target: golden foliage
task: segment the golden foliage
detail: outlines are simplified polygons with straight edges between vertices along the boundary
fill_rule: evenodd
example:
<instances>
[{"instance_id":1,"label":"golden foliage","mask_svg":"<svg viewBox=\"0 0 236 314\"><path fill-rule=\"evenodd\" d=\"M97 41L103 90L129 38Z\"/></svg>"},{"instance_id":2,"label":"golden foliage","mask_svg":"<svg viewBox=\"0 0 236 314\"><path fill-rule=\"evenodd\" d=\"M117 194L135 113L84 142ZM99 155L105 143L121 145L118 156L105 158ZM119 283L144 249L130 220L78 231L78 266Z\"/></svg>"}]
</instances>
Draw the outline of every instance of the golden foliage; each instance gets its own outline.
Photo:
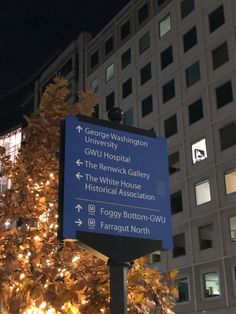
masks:
<instances>
[{"instance_id":1,"label":"golden foliage","mask_svg":"<svg viewBox=\"0 0 236 314\"><path fill-rule=\"evenodd\" d=\"M28 125L23 131L23 141L16 162L12 163L5 153L5 149L0 146L0 163L3 167L1 175L11 178L12 186L5 194L0 196L0 292L6 314L37 313L32 311L38 308L39 313L66 314L88 314L109 313L109 271L104 262L92 256L87 252L78 247L76 243L66 242L61 244L57 239L57 215L58 173L59 163L58 159L60 135L60 121L67 115L74 115L81 114L89 116L93 113L92 105L96 100L90 91L80 94L80 102L73 105L68 105L65 100L69 96L68 83L64 78L56 78L55 83L48 86L42 98L39 110L30 116L25 118ZM135 262L129 273L128 297L130 314L149 313L154 308L160 313L167 314L172 313L173 304L172 297L177 295L173 283L176 274L173 272L163 277L158 271L147 267L147 260L143 258Z\"/></svg>"}]
</instances>

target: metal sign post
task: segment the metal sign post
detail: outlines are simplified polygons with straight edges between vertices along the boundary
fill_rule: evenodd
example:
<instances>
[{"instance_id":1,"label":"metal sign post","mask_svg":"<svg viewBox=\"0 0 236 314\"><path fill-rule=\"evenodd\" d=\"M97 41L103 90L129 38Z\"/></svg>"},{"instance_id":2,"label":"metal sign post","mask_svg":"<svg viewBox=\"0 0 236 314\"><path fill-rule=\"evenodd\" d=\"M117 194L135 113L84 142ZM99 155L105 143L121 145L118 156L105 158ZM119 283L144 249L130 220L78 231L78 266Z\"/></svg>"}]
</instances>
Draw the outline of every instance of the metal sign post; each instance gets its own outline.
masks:
<instances>
[{"instance_id":1,"label":"metal sign post","mask_svg":"<svg viewBox=\"0 0 236 314\"><path fill-rule=\"evenodd\" d=\"M59 239L76 239L87 248L96 252L109 260L108 264L110 268L111 284L111 314L127 314L127 273L130 266L129 262L139 257L149 254L155 250L172 249L171 220L168 175L167 148L166 141L162 138L158 137L152 132L124 126L116 123L79 116L74 118L69 116L65 120L62 127L60 161L59 226Z\"/></svg>"}]
</instances>

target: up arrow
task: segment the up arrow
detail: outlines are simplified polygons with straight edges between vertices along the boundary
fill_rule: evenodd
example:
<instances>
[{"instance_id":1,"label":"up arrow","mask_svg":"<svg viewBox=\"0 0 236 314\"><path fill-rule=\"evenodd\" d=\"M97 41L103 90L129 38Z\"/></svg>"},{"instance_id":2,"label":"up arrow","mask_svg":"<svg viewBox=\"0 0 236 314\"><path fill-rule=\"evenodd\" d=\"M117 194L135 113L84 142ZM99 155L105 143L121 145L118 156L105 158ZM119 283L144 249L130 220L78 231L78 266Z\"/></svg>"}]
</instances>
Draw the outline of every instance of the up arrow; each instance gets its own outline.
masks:
<instances>
[{"instance_id":1,"label":"up arrow","mask_svg":"<svg viewBox=\"0 0 236 314\"><path fill-rule=\"evenodd\" d=\"M79 166L83 164L83 163L79 158L76 162L77 165Z\"/></svg>"},{"instance_id":2,"label":"up arrow","mask_svg":"<svg viewBox=\"0 0 236 314\"><path fill-rule=\"evenodd\" d=\"M79 226L81 226L83 222L79 219L76 221L74 222Z\"/></svg>"},{"instance_id":3,"label":"up arrow","mask_svg":"<svg viewBox=\"0 0 236 314\"><path fill-rule=\"evenodd\" d=\"M78 132L79 134L83 129L80 125L76 127L76 129Z\"/></svg>"},{"instance_id":4,"label":"up arrow","mask_svg":"<svg viewBox=\"0 0 236 314\"><path fill-rule=\"evenodd\" d=\"M77 179L79 180L84 176L80 174L80 173L79 171L76 175Z\"/></svg>"},{"instance_id":5,"label":"up arrow","mask_svg":"<svg viewBox=\"0 0 236 314\"><path fill-rule=\"evenodd\" d=\"M82 210L83 209L81 205L79 204L78 203L76 207L75 207L78 211L79 213L81 209Z\"/></svg>"}]
</instances>

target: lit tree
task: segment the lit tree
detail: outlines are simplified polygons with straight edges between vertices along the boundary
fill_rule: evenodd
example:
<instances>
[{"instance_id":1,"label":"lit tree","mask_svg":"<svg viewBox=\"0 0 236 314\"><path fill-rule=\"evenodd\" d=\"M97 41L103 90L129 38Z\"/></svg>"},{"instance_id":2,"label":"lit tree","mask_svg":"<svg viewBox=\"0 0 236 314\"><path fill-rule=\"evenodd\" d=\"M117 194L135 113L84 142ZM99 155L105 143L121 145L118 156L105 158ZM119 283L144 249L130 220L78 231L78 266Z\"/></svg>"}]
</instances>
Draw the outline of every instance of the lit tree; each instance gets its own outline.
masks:
<instances>
[{"instance_id":1,"label":"lit tree","mask_svg":"<svg viewBox=\"0 0 236 314\"><path fill-rule=\"evenodd\" d=\"M68 82L62 78L56 78L55 83L48 86L42 98L39 111L26 118L27 126L23 130L23 139L21 148L15 163L11 162L4 149L0 147L0 163L2 167L2 175L7 176L11 181L11 188L5 194L0 196L0 293L3 305L3 313L10 314L88 314L109 313L109 272L106 264L82 249L74 242L66 242L62 243L57 240L58 176L59 161L60 121L67 115L74 115L81 114L90 116L95 98L91 92L80 93L80 102L70 106L65 102L69 95ZM129 283L128 291L129 313L134 314L140 313L147 314L155 309L155 313L173 313L173 297L177 295L173 282L176 273L172 272L164 276L155 270L147 267L146 258L135 261L127 279Z\"/></svg>"}]
</instances>

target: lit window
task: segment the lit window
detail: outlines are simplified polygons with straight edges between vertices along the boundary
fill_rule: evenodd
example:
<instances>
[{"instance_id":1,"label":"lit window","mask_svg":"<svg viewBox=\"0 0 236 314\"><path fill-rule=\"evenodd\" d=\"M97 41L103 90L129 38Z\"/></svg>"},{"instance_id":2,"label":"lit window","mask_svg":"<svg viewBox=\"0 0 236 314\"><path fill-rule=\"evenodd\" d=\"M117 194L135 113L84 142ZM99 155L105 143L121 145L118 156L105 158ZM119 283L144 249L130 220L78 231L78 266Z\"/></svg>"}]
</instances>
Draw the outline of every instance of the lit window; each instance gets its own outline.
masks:
<instances>
[{"instance_id":1,"label":"lit window","mask_svg":"<svg viewBox=\"0 0 236 314\"><path fill-rule=\"evenodd\" d=\"M205 181L199 183L195 185L195 191L196 201L196 205L200 205L205 203L211 201L211 197L210 184L209 180L205 180Z\"/></svg>"},{"instance_id":2,"label":"lit window","mask_svg":"<svg viewBox=\"0 0 236 314\"><path fill-rule=\"evenodd\" d=\"M169 175L171 175L175 173L180 171L180 164L179 153L178 151L168 156L169 171Z\"/></svg>"},{"instance_id":3,"label":"lit window","mask_svg":"<svg viewBox=\"0 0 236 314\"><path fill-rule=\"evenodd\" d=\"M177 287L179 295L177 299L176 298L176 302L186 302L190 301L189 288L189 281L187 277L179 279L176 282Z\"/></svg>"},{"instance_id":4,"label":"lit window","mask_svg":"<svg viewBox=\"0 0 236 314\"><path fill-rule=\"evenodd\" d=\"M209 15L209 27L210 33L214 32L217 29L222 25L225 23L224 13L224 9L222 5L219 7L210 14Z\"/></svg>"},{"instance_id":5,"label":"lit window","mask_svg":"<svg viewBox=\"0 0 236 314\"><path fill-rule=\"evenodd\" d=\"M171 203L171 213L172 215L183 211L182 199L182 195L181 191L178 191L170 195Z\"/></svg>"},{"instance_id":6,"label":"lit window","mask_svg":"<svg viewBox=\"0 0 236 314\"><path fill-rule=\"evenodd\" d=\"M185 235L186 234L182 233L173 236L173 257L178 257L186 254L185 243Z\"/></svg>"},{"instance_id":7,"label":"lit window","mask_svg":"<svg viewBox=\"0 0 236 314\"><path fill-rule=\"evenodd\" d=\"M197 62L192 65L186 69L185 73L186 77L186 85L188 88L195 84L196 83L201 79L200 72L200 68L198 60Z\"/></svg>"},{"instance_id":8,"label":"lit window","mask_svg":"<svg viewBox=\"0 0 236 314\"><path fill-rule=\"evenodd\" d=\"M98 78L97 77L91 81L90 85L94 93L98 91Z\"/></svg>"},{"instance_id":9,"label":"lit window","mask_svg":"<svg viewBox=\"0 0 236 314\"><path fill-rule=\"evenodd\" d=\"M212 56L213 70L215 70L223 65L228 61L229 61L228 48L227 42L225 42L223 43L212 51Z\"/></svg>"},{"instance_id":10,"label":"lit window","mask_svg":"<svg viewBox=\"0 0 236 314\"><path fill-rule=\"evenodd\" d=\"M133 124L133 110L132 108L130 109L124 113L124 124L128 126L132 126Z\"/></svg>"},{"instance_id":11,"label":"lit window","mask_svg":"<svg viewBox=\"0 0 236 314\"><path fill-rule=\"evenodd\" d=\"M232 241L236 241L236 216L232 217L231 216L229 220L230 228L230 233L231 239Z\"/></svg>"},{"instance_id":12,"label":"lit window","mask_svg":"<svg viewBox=\"0 0 236 314\"><path fill-rule=\"evenodd\" d=\"M207 158L207 153L206 142L205 138L193 144L192 145L192 158L193 164L194 164Z\"/></svg>"},{"instance_id":13,"label":"lit window","mask_svg":"<svg viewBox=\"0 0 236 314\"><path fill-rule=\"evenodd\" d=\"M110 66L106 68L105 72L105 76L106 82L111 81L109 80L113 79L114 75L114 64L111 64Z\"/></svg>"},{"instance_id":14,"label":"lit window","mask_svg":"<svg viewBox=\"0 0 236 314\"><path fill-rule=\"evenodd\" d=\"M217 271L215 271L213 272L204 273L203 276L203 286L204 298L208 298L221 296L220 295L220 288L219 275Z\"/></svg>"},{"instance_id":15,"label":"lit window","mask_svg":"<svg viewBox=\"0 0 236 314\"><path fill-rule=\"evenodd\" d=\"M204 249L212 248L213 244L213 240L214 236L213 231L214 233L213 224L209 224L207 225L206 225L199 227L199 244L200 250L206 250Z\"/></svg>"},{"instance_id":16,"label":"lit window","mask_svg":"<svg viewBox=\"0 0 236 314\"><path fill-rule=\"evenodd\" d=\"M235 170L231 170L231 171L226 173L225 176L225 182L226 190L226 194L230 194L236 192L236 170L234 169Z\"/></svg>"},{"instance_id":17,"label":"lit window","mask_svg":"<svg viewBox=\"0 0 236 314\"><path fill-rule=\"evenodd\" d=\"M164 36L166 34L171 30L171 19L169 14L168 16L166 16L161 22L160 20L159 27L159 34L160 38Z\"/></svg>"},{"instance_id":18,"label":"lit window","mask_svg":"<svg viewBox=\"0 0 236 314\"><path fill-rule=\"evenodd\" d=\"M10 160L15 163L17 155L21 145L21 141L22 137L21 129L18 129L14 131L9 133L4 136L0 137L0 146L4 147L6 151L6 155L10 156ZM11 180L4 177L0 177L0 194L7 192L5 191L11 187Z\"/></svg>"},{"instance_id":19,"label":"lit window","mask_svg":"<svg viewBox=\"0 0 236 314\"><path fill-rule=\"evenodd\" d=\"M202 99L199 99L194 102L195 103L190 104L188 108L189 118L189 123L190 125L194 123L203 118L203 106Z\"/></svg>"},{"instance_id":20,"label":"lit window","mask_svg":"<svg viewBox=\"0 0 236 314\"><path fill-rule=\"evenodd\" d=\"M139 54L141 54L145 51L150 47L150 37L149 32L146 32L139 40Z\"/></svg>"},{"instance_id":21,"label":"lit window","mask_svg":"<svg viewBox=\"0 0 236 314\"><path fill-rule=\"evenodd\" d=\"M231 123L223 127L219 130L220 134L221 151L231 147L236 144L236 123L234 122Z\"/></svg>"},{"instance_id":22,"label":"lit window","mask_svg":"<svg viewBox=\"0 0 236 314\"><path fill-rule=\"evenodd\" d=\"M195 8L194 4L194 0L183 0L181 3L181 15L182 19L189 15L194 9Z\"/></svg>"},{"instance_id":23,"label":"lit window","mask_svg":"<svg viewBox=\"0 0 236 314\"><path fill-rule=\"evenodd\" d=\"M224 106L233 101L233 93L231 81L229 81L216 88L216 95L217 109L218 109Z\"/></svg>"}]
</instances>

